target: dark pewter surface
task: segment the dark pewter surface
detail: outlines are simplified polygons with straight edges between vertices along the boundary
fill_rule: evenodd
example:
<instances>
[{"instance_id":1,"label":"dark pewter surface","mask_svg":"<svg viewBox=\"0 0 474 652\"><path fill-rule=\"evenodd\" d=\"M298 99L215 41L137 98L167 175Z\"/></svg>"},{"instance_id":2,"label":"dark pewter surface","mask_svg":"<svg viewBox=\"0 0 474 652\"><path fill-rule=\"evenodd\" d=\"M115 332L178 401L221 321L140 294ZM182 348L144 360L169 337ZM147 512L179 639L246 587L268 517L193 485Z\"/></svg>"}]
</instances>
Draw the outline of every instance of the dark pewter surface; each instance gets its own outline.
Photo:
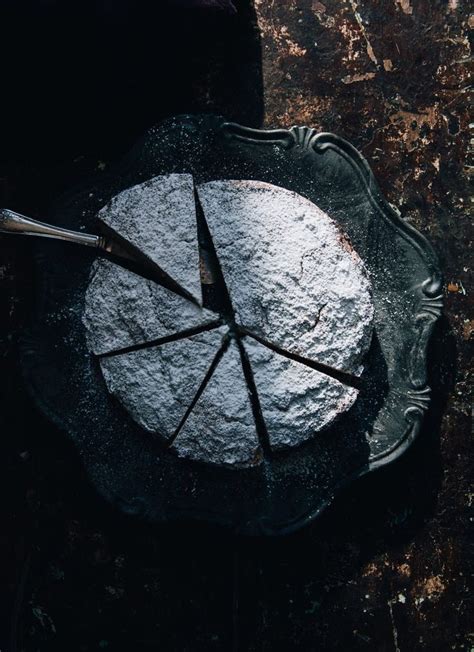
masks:
<instances>
[{"instance_id":1,"label":"dark pewter surface","mask_svg":"<svg viewBox=\"0 0 474 652\"><path fill-rule=\"evenodd\" d=\"M89 354L82 317L92 257L90 250L79 251L73 260L67 248L58 248L56 243L38 243L37 302L21 344L22 365L29 388L42 410L72 437L92 483L102 495L124 512L155 522L187 517L227 524L239 533L270 534L288 533L308 523L328 505L341 487L397 458L416 439L431 392L426 380L428 342L434 323L441 313L441 279L435 255L421 235L401 220L382 198L366 162L352 146L336 136L301 127L284 130L255 130L224 122L223 118L183 116L152 129L121 166L60 201L53 217L70 229L93 231L99 209L122 189L167 172L192 173L197 184L217 178L256 179L297 191L330 215L349 237L364 262L371 278L374 308L374 331L358 399L351 410L307 445L268 457L261 467L250 470L224 469L181 460L145 436L110 396L95 358Z\"/></svg>"},{"instance_id":2,"label":"dark pewter surface","mask_svg":"<svg viewBox=\"0 0 474 652\"><path fill-rule=\"evenodd\" d=\"M260 126L263 114L267 127L305 124L346 137L366 155L387 198L433 243L443 263L446 318L439 323L431 352L436 371L429 374L434 397L419 441L393 467L353 485L318 522L292 536L275 540L241 539L214 527L187 524L151 527L116 518L89 490L77 458L64 436L35 409L25 392L18 368L15 343L32 298L31 243L0 239L0 301L2 480L0 563L3 623L0 627L1 649L82 652L90 650L273 650L469 650L472 646L472 605L468 589L473 552L468 537L472 516L469 366L473 326L467 186L469 19L464 0L287 2L257 2L256 13L240 0L235 20L206 14L164 13L160 2L145 10L141 3L70 3L65 13L58 3L30 2L31 14L20 3L3 4L1 52L8 64L2 71L2 107L0 166L0 202L37 217L49 218L46 208L53 198L92 171L107 170L109 159L127 150L146 127L171 114L212 110L241 123Z\"/></svg>"}]
</instances>

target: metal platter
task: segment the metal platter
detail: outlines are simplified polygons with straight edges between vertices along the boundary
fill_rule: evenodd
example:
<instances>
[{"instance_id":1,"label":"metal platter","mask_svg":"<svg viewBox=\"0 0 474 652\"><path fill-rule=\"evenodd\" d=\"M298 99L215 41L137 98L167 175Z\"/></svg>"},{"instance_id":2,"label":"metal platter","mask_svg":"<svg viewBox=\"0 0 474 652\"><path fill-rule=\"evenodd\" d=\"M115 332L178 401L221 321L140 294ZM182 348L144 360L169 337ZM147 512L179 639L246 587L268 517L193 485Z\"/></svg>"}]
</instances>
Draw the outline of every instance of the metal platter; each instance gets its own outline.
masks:
<instances>
[{"instance_id":1,"label":"metal platter","mask_svg":"<svg viewBox=\"0 0 474 652\"><path fill-rule=\"evenodd\" d=\"M36 301L31 309L29 326L22 342L21 353L25 379L35 399L46 414L72 438L92 482L102 496L125 512L154 522L192 518L227 524L242 534L279 534L295 530L316 517L345 484L396 459L410 446L419 431L423 415L431 399L426 377L428 341L442 308L441 277L435 255L426 240L398 216L381 195L366 160L351 145L332 134L318 133L308 127L294 127L289 130L256 130L225 122L223 118L212 116L180 116L156 126L121 164L61 200L48 217L52 223L76 230L94 231L96 212L119 191L160 174L191 172L198 183L219 179L255 179L290 189L314 202L340 225L365 263L371 276L375 309L375 331L363 378L363 387L353 408L332 426L306 445L273 456L255 469L231 470L179 459L146 436L108 392L96 359L88 353L81 317L94 252L48 241L37 242L37 266Z\"/></svg>"}]
</instances>

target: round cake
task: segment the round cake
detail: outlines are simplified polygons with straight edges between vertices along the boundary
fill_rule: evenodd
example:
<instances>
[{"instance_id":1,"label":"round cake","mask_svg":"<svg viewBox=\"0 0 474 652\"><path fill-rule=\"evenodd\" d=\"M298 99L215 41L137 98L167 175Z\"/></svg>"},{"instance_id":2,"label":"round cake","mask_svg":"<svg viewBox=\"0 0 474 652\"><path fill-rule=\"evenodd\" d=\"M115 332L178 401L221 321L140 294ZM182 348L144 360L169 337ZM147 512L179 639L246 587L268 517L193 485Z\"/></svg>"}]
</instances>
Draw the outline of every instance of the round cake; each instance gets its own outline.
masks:
<instances>
[{"instance_id":1,"label":"round cake","mask_svg":"<svg viewBox=\"0 0 474 652\"><path fill-rule=\"evenodd\" d=\"M154 178L117 194L97 215L108 229L141 250L193 298L194 302L108 260L98 259L93 266L83 314L89 349L98 358L105 383L111 393L145 432L156 436L178 456L201 462L237 468L259 465L266 455L302 444L332 424L355 403L358 393L356 380L363 370L363 359L370 345L373 317L370 281L364 264L331 217L303 197L285 189L257 181L218 180L195 186L190 174L173 174Z\"/></svg>"}]
</instances>

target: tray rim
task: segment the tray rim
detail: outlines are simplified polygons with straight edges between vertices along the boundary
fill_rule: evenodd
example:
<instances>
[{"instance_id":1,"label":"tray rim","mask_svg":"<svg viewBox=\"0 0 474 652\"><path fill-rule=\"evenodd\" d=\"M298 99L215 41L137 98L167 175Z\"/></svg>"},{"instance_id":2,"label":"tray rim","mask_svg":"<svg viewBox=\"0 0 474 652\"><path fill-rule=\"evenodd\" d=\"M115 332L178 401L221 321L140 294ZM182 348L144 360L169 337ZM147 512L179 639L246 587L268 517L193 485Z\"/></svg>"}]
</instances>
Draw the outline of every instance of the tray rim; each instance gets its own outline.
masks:
<instances>
[{"instance_id":1,"label":"tray rim","mask_svg":"<svg viewBox=\"0 0 474 652\"><path fill-rule=\"evenodd\" d=\"M428 347L436 323L443 313L442 277L437 256L432 246L425 236L402 218L400 213L385 198L365 157L348 140L329 132L319 132L314 128L306 126L293 126L287 129L257 129L226 121L220 116L205 114L180 114L162 121L147 131L125 158L127 162L147 139L168 126L187 120L215 118L219 121L213 127L223 131L227 136L243 141L282 146L286 149L297 147L312 153L322 153L331 149L348 162L361 182L368 199L379 215L404 239L416 250L428 271L428 277L420 284L421 298L418 311L413 316L418 329L417 338L411 351L409 369L410 388L407 394L408 406L403 413L407 424L401 437L387 450L370 457L366 463L334 485L331 496L284 525L275 521L269 522L265 517L259 520L258 531L248 532L244 523L237 523L223 514L218 518L199 509L167 509L156 522L166 522L186 519L208 522L217 522L243 534L283 535L289 534L309 524L330 506L341 491L356 480L397 460L408 450L420 433L425 414L431 402L431 389L427 382ZM64 431L64 424L54 408L40 396L27 374L22 373L26 387L41 409L60 429ZM73 438L72 443L80 459L83 460ZM100 488L90 479L95 490L102 494ZM81 462L88 477L88 465ZM77 188L67 193L72 194Z\"/></svg>"}]
</instances>

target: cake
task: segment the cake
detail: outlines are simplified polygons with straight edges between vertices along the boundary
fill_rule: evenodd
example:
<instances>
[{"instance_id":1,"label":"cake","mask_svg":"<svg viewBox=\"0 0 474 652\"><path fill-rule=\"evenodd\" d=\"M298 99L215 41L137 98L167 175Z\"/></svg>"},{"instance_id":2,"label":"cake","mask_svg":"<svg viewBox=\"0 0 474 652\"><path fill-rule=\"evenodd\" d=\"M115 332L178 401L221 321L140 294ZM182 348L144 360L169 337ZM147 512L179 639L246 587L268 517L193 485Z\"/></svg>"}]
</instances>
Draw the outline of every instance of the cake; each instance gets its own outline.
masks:
<instances>
[{"instance_id":1,"label":"cake","mask_svg":"<svg viewBox=\"0 0 474 652\"><path fill-rule=\"evenodd\" d=\"M98 357L106 387L148 436L157 436L173 455L193 461L236 469L256 466L272 451L287 451L315 437L343 416L358 398L356 387L371 340L373 321L371 283L363 262L329 215L305 198L289 190L258 181L218 180L194 186L190 174L174 174L155 178L120 193L97 216L106 226L150 257L172 280L201 301L201 281L213 303L203 306L105 259L94 263L82 316L90 352ZM208 292L214 282L216 292Z\"/></svg>"}]
</instances>

